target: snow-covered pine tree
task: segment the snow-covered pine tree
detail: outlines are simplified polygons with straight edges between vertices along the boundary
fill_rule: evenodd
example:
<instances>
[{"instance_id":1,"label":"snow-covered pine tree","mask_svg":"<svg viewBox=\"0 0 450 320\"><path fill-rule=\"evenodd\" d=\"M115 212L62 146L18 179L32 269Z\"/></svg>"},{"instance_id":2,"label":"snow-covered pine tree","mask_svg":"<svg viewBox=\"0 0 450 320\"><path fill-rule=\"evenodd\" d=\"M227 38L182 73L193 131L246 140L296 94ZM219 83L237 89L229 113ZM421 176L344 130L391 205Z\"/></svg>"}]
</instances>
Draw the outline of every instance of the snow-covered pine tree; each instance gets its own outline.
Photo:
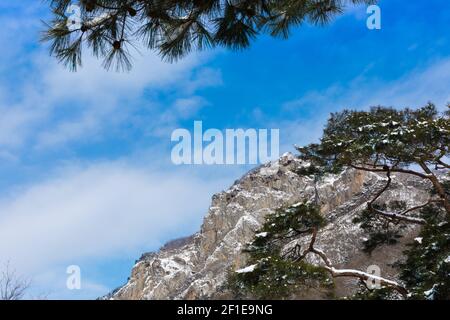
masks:
<instances>
[{"instance_id":1,"label":"snow-covered pine tree","mask_svg":"<svg viewBox=\"0 0 450 320\"><path fill-rule=\"evenodd\" d=\"M450 213L450 201L445 192L442 182L436 173L447 172L450 168L448 161L450 141L450 105L445 113L439 114L435 106L431 103L426 106L417 110L406 109L398 111L392 108L375 107L368 111L345 111L333 114L329 120L320 143L298 148L300 158L311 162L312 166L321 171L335 172L345 167L349 167L360 170L383 173L387 176L386 187L379 191L368 205L369 210L386 217L390 216L389 212L376 209L374 205L383 192L390 186L392 173L399 172L416 176L431 182L436 191L436 197L430 199L430 203L440 203L449 215ZM396 214L396 218L415 223L423 223L423 221ZM421 208L409 208L406 213L416 210Z\"/></svg>"},{"instance_id":2,"label":"snow-covered pine tree","mask_svg":"<svg viewBox=\"0 0 450 320\"><path fill-rule=\"evenodd\" d=\"M193 50L201 50L209 47L222 46L236 50L247 48L253 39L263 32L275 37L287 38L292 28L306 22L318 25L325 24L344 11L349 4L363 3L370 4L377 0L247 0L231 1L209 0L93 0L48 0L54 17L48 24L43 40L51 42L51 54L74 71L81 63L82 52L87 48L97 57L104 59L104 67L109 68L114 66L118 69L128 69L132 67L129 50L130 46L142 47L158 51L165 60L172 61L181 58ZM74 12L74 4L79 5Z\"/></svg>"},{"instance_id":3,"label":"snow-covered pine tree","mask_svg":"<svg viewBox=\"0 0 450 320\"><path fill-rule=\"evenodd\" d=\"M429 299L450 300L450 216L446 214L436 205L424 207L421 211L421 215L426 222L418 236L405 253L407 257L406 261L398 266L401 271L401 279L407 287L410 293L409 297L413 299ZM447 195L450 195L450 183L448 180L444 185Z\"/></svg>"},{"instance_id":4,"label":"snow-covered pine tree","mask_svg":"<svg viewBox=\"0 0 450 320\"><path fill-rule=\"evenodd\" d=\"M375 172L386 175L386 184L379 190L373 190L373 196L355 222L368 232L369 240L365 244L368 252L381 243L393 244L400 235L399 225L414 223L422 226L421 235L406 253L406 262L398 266L401 270L401 283L380 277L381 289L369 291L366 286L353 298L366 299L399 298L448 299L450 295L450 214L448 180L449 168L450 126L449 111L440 114L432 103L417 110L376 107L368 111L343 111L331 115L320 143L298 148L300 158L312 164L299 173L320 177L327 173L335 173L345 168ZM315 245L316 236L326 222L316 204L304 203L288 208L281 209L267 217L266 221L246 250L249 254L251 266L231 273L229 285L237 293L258 297L265 297L269 294L281 298L288 297L302 286L329 286L331 277L353 277L362 280L371 279L371 275L357 270L340 270L335 268L326 253L326 248L319 249ZM394 172L414 175L430 182L430 196L427 202L411 208L400 202L382 203L379 198L391 185ZM309 244L304 248L298 244L286 249L286 244L303 236L310 236ZM305 258L309 255L315 255L321 263L312 264Z\"/></svg>"},{"instance_id":5,"label":"snow-covered pine tree","mask_svg":"<svg viewBox=\"0 0 450 320\"><path fill-rule=\"evenodd\" d=\"M266 299L273 299L286 298L301 288L327 288L332 285L325 268L305 262L303 258L308 253L297 244L285 252L281 251L291 241L303 235L316 234L326 223L317 206L309 203L300 203L291 207L281 208L274 213L267 216L264 224L255 236L254 240L248 244L245 252L249 254L249 266L239 270L230 272L230 276L228 281L229 287L237 297L244 296Z\"/></svg>"}]
</instances>

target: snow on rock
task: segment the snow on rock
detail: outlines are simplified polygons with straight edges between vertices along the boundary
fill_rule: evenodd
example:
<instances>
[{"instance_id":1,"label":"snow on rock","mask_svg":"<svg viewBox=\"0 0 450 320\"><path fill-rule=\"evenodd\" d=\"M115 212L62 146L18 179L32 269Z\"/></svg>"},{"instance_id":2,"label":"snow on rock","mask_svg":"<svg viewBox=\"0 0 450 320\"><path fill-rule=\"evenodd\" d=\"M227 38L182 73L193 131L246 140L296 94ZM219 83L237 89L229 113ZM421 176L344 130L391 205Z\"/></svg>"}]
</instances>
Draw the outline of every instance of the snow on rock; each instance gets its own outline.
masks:
<instances>
[{"instance_id":1,"label":"snow on rock","mask_svg":"<svg viewBox=\"0 0 450 320\"><path fill-rule=\"evenodd\" d=\"M223 287L230 270L248 270L247 256L241 252L246 244L254 238L255 232L261 227L267 214L272 213L279 208L314 200L315 194L314 179L296 174L297 170L308 164L289 153L277 160L261 166L247 173L226 191L214 195L208 212L198 233L179 245L165 247L157 252L143 255L134 267L127 283L106 297L112 299L210 299L230 297ZM385 183L385 177L377 174L352 170L345 170L341 174L328 176L316 185L322 213L328 221L327 225L318 235L316 245L327 252L329 257L337 267L345 267L347 262L355 260L360 263L349 267L365 270L367 257L359 260L354 257L362 254L362 240L364 235L358 225L351 222L355 215L366 207L373 189L382 187ZM386 194L386 198L406 201L410 204L421 203L428 199L428 194L419 179L399 174ZM297 240L302 243L309 241L309 237ZM263 232L258 236L266 236Z\"/></svg>"},{"instance_id":2,"label":"snow on rock","mask_svg":"<svg viewBox=\"0 0 450 320\"><path fill-rule=\"evenodd\" d=\"M431 289L424 292L424 295L427 300L434 300L435 291L436 285L433 285L433 287Z\"/></svg>"},{"instance_id":3,"label":"snow on rock","mask_svg":"<svg viewBox=\"0 0 450 320\"><path fill-rule=\"evenodd\" d=\"M241 273L250 273L254 271L258 265L259 264L254 264L249 266L248 266L244 268L237 270L235 272L240 274Z\"/></svg>"},{"instance_id":4,"label":"snow on rock","mask_svg":"<svg viewBox=\"0 0 450 320\"><path fill-rule=\"evenodd\" d=\"M265 166L260 169L260 174L263 176L269 176L277 174L279 170L279 162L278 160L268 165L270 166Z\"/></svg>"},{"instance_id":5,"label":"snow on rock","mask_svg":"<svg viewBox=\"0 0 450 320\"><path fill-rule=\"evenodd\" d=\"M416 237L414 240L420 244L422 244L422 242L423 238L421 237Z\"/></svg>"},{"instance_id":6,"label":"snow on rock","mask_svg":"<svg viewBox=\"0 0 450 320\"><path fill-rule=\"evenodd\" d=\"M263 238L267 237L268 233L269 232L263 232L255 234L255 237L262 238Z\"/></svg>"}]
</instances>

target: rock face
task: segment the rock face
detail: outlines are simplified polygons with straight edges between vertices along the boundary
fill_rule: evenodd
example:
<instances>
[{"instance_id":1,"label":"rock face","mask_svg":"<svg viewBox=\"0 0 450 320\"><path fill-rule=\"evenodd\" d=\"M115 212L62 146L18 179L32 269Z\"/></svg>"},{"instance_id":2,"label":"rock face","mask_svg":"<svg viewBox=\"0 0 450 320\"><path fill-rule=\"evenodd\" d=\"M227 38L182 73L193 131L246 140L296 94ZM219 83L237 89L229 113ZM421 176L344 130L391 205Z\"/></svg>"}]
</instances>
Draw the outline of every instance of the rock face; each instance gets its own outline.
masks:
<instances>
[{"instance_id":1,"label":"rock face","mask_svg":"<svg viewBox=\"0 0 450 320\"><path fill-rule=\"evenodd\" d=\"M110 299L202 299L231 298L223 287L229 271L245 266L246 258L242 251L246 243L252 239L255 231L261 226L266 215L279 208L307 200L313 200L315 196L315 184L313 179L295 174L296 169L308 165L290 154L285 154L280 159L251 171L239 180L229 189L213 196L211 205L199 232L192 236L171 243L162 248L159 252L143 255L133 268L131 276L126 284L109 295ZM389 265L401 257L402 245L385 247L377 250L370 257L361 252L363 237L362 230L352 222L353 217L365 207L375 188L380 188L384 182L384 177L377 174L352 170L345 170L341 174L328 176L316 185L323 213L329 222L326 228L318 235L317 246L323 248L336 265L366 270L367 266L374 264L380 266L383 276L395 276L395 270ZM386 200L402 200L410 204L423 203L427 198L427 184L413 177L397 174L390 189L384 196ZM353 280L338 280L336 294L345 293L352 288ZM413 227L405 231L405 239L413 237L415 232Z\"/></svg>"}]
</instances>

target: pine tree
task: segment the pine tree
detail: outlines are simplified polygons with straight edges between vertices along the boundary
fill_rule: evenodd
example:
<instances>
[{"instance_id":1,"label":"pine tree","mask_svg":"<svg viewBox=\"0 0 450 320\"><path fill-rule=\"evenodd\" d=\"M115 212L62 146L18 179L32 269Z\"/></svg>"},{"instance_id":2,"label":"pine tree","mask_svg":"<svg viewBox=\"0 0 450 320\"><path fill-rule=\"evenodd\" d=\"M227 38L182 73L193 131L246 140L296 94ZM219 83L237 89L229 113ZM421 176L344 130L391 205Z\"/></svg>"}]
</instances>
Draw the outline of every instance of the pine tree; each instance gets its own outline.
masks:
<instances>
[{"instance_id":1,"label":"pine tree","mask_svg":"<svg viewBox=\"0 0 450 320\"><path fill-rule=\"evenodd\" d=\"M398 266L401 271L401 280L404 281L410 293L409 297L413 299L446 300L450 300L450 217L442 212L438 206L433 205L422 209L421 215L427 222L416 239L405 253L407 258L406 261ZM450 195L450 183L447 181L444 186L448 195Z\"/></svg>"},{"instance_id":2,"label":"pine tree","mask_svg":"<svg viewBox=\"0 0 450 320\"><path fill-rule=\"evenodd\" d=\"M96 57L104 59L103 65L108 69L114 66L118 69L131 69L131 65L129 47L141 43L145 48L157 50L165 60L173 61L183 57L193 50L201 50L208 47L221 46L237 50L249 47L252 40L262 33L277 37L287 38L292 28L308 22L315 25L324 25L337 15L342 13L347 5L361 3L372 4L376 0L201 0L80 0L76 2L80 9L80 17L70 20L71 14L67 12L74 1L68 0L49 0L54 17L47 25L43 40L51 42L51 54L74 71L82 62L82 54L86 46Z\"/></svg>"},{"instance_id":3,"label":"pine tree","mask_svg":"<svg viewBox=\"0 0 450 320\"><path fill-rule=\"evenodd\" d=\"M299 245L294 245L289 250L282 252L283 248L293 240L301 236L315 233L327 223L321 215L317 206L309 203L302 203L286 208L281 208L273 214L267 216L264 225L257 233L253 241L248 244L245 251L249 256L250 267L235 271L231 271L227 284L237 297L244 296L249 296L261 299L273 299L288 298L300 288L329 288L332 284L325 268L305 262Z\"/></svg>"},{"instance_id":4,"label":"pine tree","mask_svg":"<svg viewBox=\"0 0 450 320\"><path fill-rule=\"evenodd\" d=\"M348 168L386 174L385 185L379 190L373 190L373 195L366 208L353 220L367 232L369 238L364 244L368 253L381 244L395 244L406 224L421 225L420 240L410 244L410 249L405 252L406 261L398 266L401 272L400 282L380 277L381 289L371 290L365 285L366 280L372 279L371 275L358 270L336 269L326 253L326 248L318 249L315 244L317 235L326 223L326 219L321 215L317 203L305 203L282 209L267 217L266 221L246 250L253 268L245 268L230 275L230 286L236 292L263 298L269 293L280 298L289 297L301 287L321 286L329 287L331 279L337 277L352 277L361 280L361 289L352 299L393 299L402 298L425 299L450 299L450 254L449 167L448 161L450 142L450 115L449 111L440 114L432 103L417 110L405 109L400 111L390 108L377 107L367 111L345 111L331 115L320 143L299 148L299 158L308 161L311 165L297 173L319 177ZM396 201L385 203L381 200L383 195L391 186L393 172L413 175L430 182L431 187L429 200L424 203L408 208L405 203ZM311 264L307 258L311 254L320 260L320 264ZM301 246L297 240L310 236L309 245Z\"/></svg>"},{"instance_id":5,"label":"pine tree","mask_svg":"<svg viewBox=\"0 0 450 320\"><path fill-rule=\"evenodd\" d=\"M438 176L437 172L448 172L450 165L445 162L449 156L450 142L450 115L448 111L440 115L432 103L417 110L406 109L398 111L392 108L375 107L368 111L345 111L331 115L320 143L298 148L300 158L311 162L312 167L322 171L335 172L345 167L349 167L354 169L385 174L387 179L385 187L374 195L373 199L368 204L368 209L379 215L419 224L425 221L404 215L421 208L408 208L404 212L392 213L377 209L375 204L378 199L389 187L392 181L391 173L403 173L412 175L431 182L436 191L437 195L423 206L439 202L450 216L450 201Z\"/></svg>"}]
</instances>

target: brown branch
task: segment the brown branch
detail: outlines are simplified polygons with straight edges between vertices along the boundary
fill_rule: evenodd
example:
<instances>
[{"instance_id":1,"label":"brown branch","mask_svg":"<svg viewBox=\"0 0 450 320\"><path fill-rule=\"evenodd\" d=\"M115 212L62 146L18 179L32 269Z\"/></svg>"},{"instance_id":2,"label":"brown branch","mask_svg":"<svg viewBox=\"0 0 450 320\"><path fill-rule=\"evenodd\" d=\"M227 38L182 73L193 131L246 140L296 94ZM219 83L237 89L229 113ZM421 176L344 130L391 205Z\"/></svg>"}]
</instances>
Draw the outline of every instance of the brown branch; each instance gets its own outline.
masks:
<instances>
[{"instance_id":1,"label":"brown branch","mask_svg":"<svg viewBox=\"0 0 450 320\"><path fill-rule=\"evenodd\" d=\"M386 171L386 168L380 169L382 168L377 168L363 167L353 164L349 164L349 166L357 170L372 172L385 172L387 171L392 172L409 174L414 175L420 177L424 179L428 179L432 183L442 200L444 208L449 215L450 213L450 202L447 197L445 190L441 184L438 179L428 167L422 161L418 161L418 163L421 167L425 173L425 174L415 171L406 169L396 168L388 168ZM377 198L382 194L378 194L376 198ZM382 193L386 190L384 190L380 193ZM371 203L375 202L373 200Z\"/></svg>"},{"instance_id":2,"label":"brown branch","mask_svg":"<svg viewBox=\"0 0 450 320\"><path fill-rule=\"evenodd\" d=\"M357 278L362 281L373 280L378 280L382 284L391 287L404 296L408 295L408 291L401 285L395 281L391 280L378 276L357 270L351 269L336 269L333 265L331 261L323 251L319 249L313 247L311 252L319 256L325 264L325 269L330 273L333 278L342 277L348 277Z\"/></svg>"},{"instance_id":3,"label":"brown branch","mask_svg":"<svg viewBox=\"0 0 450 320\"><path fill-rule=\"evenodd\" d=\"M369 208L372 208L373 203L389 188L392 181L390 174L391 173L389 169L385 170L384 170L388 179L386 185L378 192L377 193L373 199L368 203Z\"/></svg>"},{"instance_id":4,"label":"brown branch","mask_svg":"<svg viewBox=\"0 0 450 320\"><path fill-rule=\"evenodd\" d=\"M429 199L426 203L419 205L416 206L408 209L402 212L400 215L404 215L412 211L420 209L429 205L432 203L441 202L443 202L443 199Z\"/></svg>"},{"instance_id":5,"label":"brown branch","mask_svg":"<svg viewBox=\"0 0 450 320\"><path fill-rule=\"evenodd\" d=\"M368 209L370 210L376 214L380 215L384 217L408 222L422 225L426 224L426 220L425 220L421 218L410 217L403 214L402 214L387 212L372 207ZM428 205L428 203L425 205L421 205L411 209L410 211L421 208L427 205Z\"/></svg>"},{"instance_id":6,"label":"brown branch","mask_svg":"<svg viewBox=\"0 0 450 320\"><path fill-rule=\"evenodd\" d=\"M333 267L325 267L330 273L334 278L341 277L349 277L358 278L363 281L372 280L378 280L382 284L388 286L392 288L404 296L408 295L408 292L405 287L404 287L395 281L383 278L383 277L371 274L357 270L349 269L336 269Z\"/></svg>"},{"instance_id":7,"label":"brown branch","mask_svg":"<svg viewBox=\"0 0 450 320\"><path fill-rule=\"evenodd\" d=\"M297 262L305 258L309 253L313 253L321 258L325 265L325 269L330 273L333 278L342 277L351 277L360 279L361 281L374 280L378 280L382 284L391 287L404 296L408 294L407 290L405 288L395 281L383 278L383 277L352 269L336 269L333 265L331 261L325 253L321 250L314 247L316 241L317 235L317 229L313 228L310 242L308 248L298 257L293 261Z\"/></svg>"},{"instance_id":8,"label":"brown branch","mask_svg":"<svg viewBox=\"0 0 450 320\"><path fill-rule=\"evenodd\" d=\"M436 190L436 191L442 200L443 201L443 205L448 215L449 213L450 215L450 201L448 200L446 192L439 180L427 166L423 161L419 161L418 163L422 168L428 175L428 178L432 183Z\"/></svg>"},{"instance_id":9,"label":"brown branch","mask_svg":"<svg viewBox=\"0 0 450 320\"><path fill-rule=\"evenodd\" d=\"M316 240L317 234L317 228L312 228L312 236L308 248L304 250L304 252L298 257L293 261L296 262L297 262L303 259L314 249L314 245Z\"/></svg>"},{"instance_id":10,"label":"brown branch","mask_svg":"<svg viewBox=\"0 0 450 320\"><path fill-rule=\"evenodd\" d=\"M373 204L390 186L392 181L391 174L391 170L392 169L388 168L383 170L385 172L388 179L384 187L378 191L372 200L368 204L368 208L370 211L388 218L405 221L418 224L425 224L426 222L424 219L411 217L406 216L406 213L424 207L429 204L431 200L424 204L407 210L402 213L393 213L387 212L374 208Z\"/></svg>"},{"instance_id":11,"label":"brown branch","mask_svg":"<svg viewBox=\"0 0 450 320\"><path fill-rule=\"evenodd\" d=\"M437 162L437 163L445 168L450 169L450 165L446 163L439 159L435 161Z\"/></svg>"},{"instance_id":12,"label":"brown branch","mask_svg":"<svg viewBox=\"0 0 450 320\"><path fill-rule=\"evenodd\" d=\"M413 175L418 176L424 179L430 179L430 175L426 174L423 174L419 172L407 169L395 168L390 168L390 172L401 173L409 174ZM386 170L385 169L371 168L367 167L363 167L352 164L348 165L355 169L364 171L375 172L386 172Z\"/></svg>"}]
</instances>

